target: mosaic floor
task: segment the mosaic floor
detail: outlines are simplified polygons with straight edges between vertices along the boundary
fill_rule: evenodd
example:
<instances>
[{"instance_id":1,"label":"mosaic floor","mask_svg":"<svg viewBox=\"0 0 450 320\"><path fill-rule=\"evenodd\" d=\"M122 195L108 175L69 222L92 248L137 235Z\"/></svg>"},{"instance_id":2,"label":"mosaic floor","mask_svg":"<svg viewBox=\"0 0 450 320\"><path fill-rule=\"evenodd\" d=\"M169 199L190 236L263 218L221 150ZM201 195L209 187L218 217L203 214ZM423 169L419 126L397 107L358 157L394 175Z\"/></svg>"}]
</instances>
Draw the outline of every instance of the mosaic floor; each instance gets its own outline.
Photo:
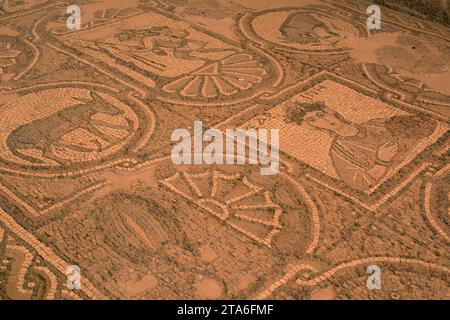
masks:
<instances>
[{"instance_id":1,"label":"mosaic floor","mask_svg":"<svg viewBox=\"0 0 450 320\"><path fill-rule=\"evenodd\" d=\"M56 0L2 0L0 10L0 299L450 299L450 195L449 130L450 108L450 29L382 7L382 30L367 30L367 2L354 0L325 1L253 0L135 0L73 1L81 7L81 29L67 29L67 2ZM190 128L197 119L210 128L278 128L280 132L280 170L275 176L263 176L256 165L175 165L171 160L171 133L178 128ZM80 268L79 288L70 287L71 266ZM305 117L303 106L315 107L317 117ZM380 289L368 288L372 276L381 278ZM379 269L373 275L367 270L375 266Z\"/></svg>"}]
</instances>

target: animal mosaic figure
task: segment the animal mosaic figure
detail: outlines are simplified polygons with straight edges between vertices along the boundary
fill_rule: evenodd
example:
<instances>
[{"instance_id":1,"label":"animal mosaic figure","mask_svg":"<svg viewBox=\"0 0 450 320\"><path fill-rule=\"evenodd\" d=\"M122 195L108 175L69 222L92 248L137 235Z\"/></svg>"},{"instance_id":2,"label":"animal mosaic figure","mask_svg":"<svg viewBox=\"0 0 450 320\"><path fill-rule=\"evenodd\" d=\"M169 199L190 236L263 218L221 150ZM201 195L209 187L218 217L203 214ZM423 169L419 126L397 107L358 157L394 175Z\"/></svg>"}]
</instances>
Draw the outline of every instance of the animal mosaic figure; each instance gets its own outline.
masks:
<instances>
[{"instance_id":1,"label":"animal mosaic figure","mask_svg":"<svg viewBox=\"0 0 450 320\"><path fill-rule=\"evenodd\" d=\"M173 55L173 57L188 60L197 60L200 58L191 55L195 53L202 53L223 52L223 49L211 49L205 48L208 44L208 42L192 39L189 38L190 34L187 30L172 28L165 26L155 26L149 29L135 30L121 30L115 37L120 41L125 41L134 40L139 42L138 49L139 52L150 51L160 56ZM206 57L202 57L202 59L207 59Z\"/></svg>"},{"instance_id":2,"label":"animal mosaic figure","mask_svg":"<svg viewBox=\"0 0 450 320\"><path fill-rule=\"evenodd\" d=\"M132 127L131 120L127 119L127 126L113 124L91 118L97 114L107 114L113 116L123 115L124 111L105 100L92 90L90 94L91 99L77 98L73 98L82 103L65 108L49 116L21 126L12 131L7 139L7 144L13 154L32 163L44 163L44 161L22 153L23 150L38 150L42 152L42 157L53 160L63 165L68 161L55 156L53 151L55 147L63 148L79 152L90 153L94 151L102 151L103 147L98 140L91 141L97 145L97 150L92 149L81 145L66 143L62 142L62 137L77 129L83 129L95 136L111 144L116 144L121 139L106 134L97 128L96 125L114 129L121 129L130 132Z\"/></svg>"}]
</instances>

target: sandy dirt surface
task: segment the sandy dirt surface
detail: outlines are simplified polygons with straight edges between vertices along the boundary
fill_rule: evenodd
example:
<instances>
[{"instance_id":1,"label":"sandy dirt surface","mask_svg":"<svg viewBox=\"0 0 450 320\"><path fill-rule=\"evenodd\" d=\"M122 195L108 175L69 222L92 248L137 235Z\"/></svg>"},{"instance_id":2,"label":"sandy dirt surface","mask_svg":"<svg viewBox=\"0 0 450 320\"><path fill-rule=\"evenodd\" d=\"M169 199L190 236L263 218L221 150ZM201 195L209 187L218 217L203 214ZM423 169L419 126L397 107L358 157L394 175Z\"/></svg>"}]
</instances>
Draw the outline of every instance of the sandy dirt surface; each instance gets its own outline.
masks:
<instances>
[{"instance_id":1,"label":"sandy dirt surface","mask_svg":"<svg viewBox=\"0 0 450 320\"><path fill-rule=\"evenodd\" d=\"M450 299L450 189L449 136L450 102L450 28L382 7L382 29L367 30L366 1L221 0L115 0L73 1L81 7L81 30L68 30L66 7L59 1L36 0L0 1L0 299L284 299L291 300L356 299ZM231 129L240 128L279 129L280 167L274 176L262 176L259 164L175 165L171 159L171 133L178 128L192 128L195 121L202 121L204 128ZM373 290L373 278L380 275L381 287ZM78 282L79 290L69 285Z\"/></svg>"}]
</instances>

